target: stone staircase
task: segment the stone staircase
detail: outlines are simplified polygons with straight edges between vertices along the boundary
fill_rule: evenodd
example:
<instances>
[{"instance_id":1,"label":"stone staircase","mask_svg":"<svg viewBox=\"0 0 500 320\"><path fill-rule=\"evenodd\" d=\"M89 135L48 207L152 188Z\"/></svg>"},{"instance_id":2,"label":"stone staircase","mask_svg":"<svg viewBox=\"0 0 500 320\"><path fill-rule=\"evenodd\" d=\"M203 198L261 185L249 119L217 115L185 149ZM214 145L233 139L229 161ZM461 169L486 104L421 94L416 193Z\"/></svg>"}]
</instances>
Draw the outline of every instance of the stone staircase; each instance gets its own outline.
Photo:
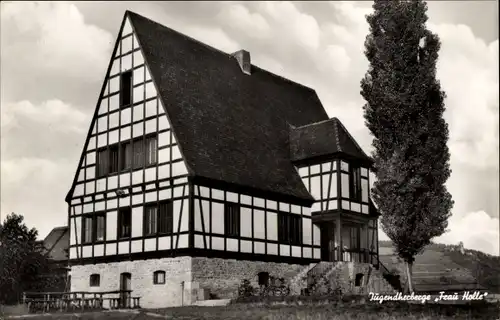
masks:
<instances>
[{"instance_id":1,"label":"stone staircase","mask_svg":"<svg viewBox=\"0 0 500 320\"><path fill-rule=\"evenodd\" d=\"M318 264L316 263L311 263L306 267L298 274L293 278L290 281L290 294L293 295L301 295L303 289L307 288L307 282L308 272Z\"/></svg>"},{"instance_id":2,"label":"stone staircase","mask_svg":"<svg viewBox=\"0 0 500 320\"><path fill-rule=\"evenodd\" d=\"M290 281L291 294L296 295L302 294L305 288L308 295L332 295L334 291L339 290L344 294L367 294L371 292L382 294L391 294L397 292L396 288L387 281L384 276L382 270L378 270L370 264L366 263L340 262L321 262L309 265Z\"/></svg>"},{"instance_id":3,"label":"stone staircase","mask_svg":"<svg viewBox=\"0 0 500 320\"><path fill-rule=\"evenodd\" d=\"M378 270L371 266L371 272L369 277L366 282L365 288L366 290L366 294L370 292L379 293L383 293L392 294L397 293L400 289L394 286L385 278L383 273L380 269Z\"/></svg>"},{"instance_id":4,"label":"stone staircase","mask_svg":"<svg viewBox=\"0 0 500 320\"><path fill-rule=\"evenodd\" d=\"M332 262L324 262L325 266L317 272L310 275L308 283L310 283L308 290L312 293L322 295L326 295L332 293L332 291L339 288L339 280L337 276L339 270L342 265L338 263Z\"/></svg>"}]
</instances>

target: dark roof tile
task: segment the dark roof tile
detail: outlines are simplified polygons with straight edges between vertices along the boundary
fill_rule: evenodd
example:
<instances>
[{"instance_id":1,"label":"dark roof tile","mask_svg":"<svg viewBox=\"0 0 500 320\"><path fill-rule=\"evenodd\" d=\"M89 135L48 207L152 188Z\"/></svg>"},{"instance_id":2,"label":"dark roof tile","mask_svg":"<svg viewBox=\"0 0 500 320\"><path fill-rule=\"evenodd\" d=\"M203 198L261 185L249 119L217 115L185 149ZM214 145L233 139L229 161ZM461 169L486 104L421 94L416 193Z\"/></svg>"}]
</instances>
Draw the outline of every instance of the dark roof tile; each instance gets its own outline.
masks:
<instances>
[{"instance_id":1,"label":"dark roof tile","mask_svg":"<svg viewBox=\"0 0 500 320\"><path fill-rule=\"evenodd\" d=\"M290 128L290 149L292 161L300 161L323 156L341 154L371 163L372 161L360 147L340 121L338 118L332 118L327 120L309 124L300 127Z\"/></svg>"},{"instance_id":2,"label":"dark roof tile","mask_svg":"<svg viewBox=\"0 0 500 320\"><path fill-rule=\"evenodd\" d=\"M288 80L252 65L251 76L242 72L236 59L230 54L217 50L134 13L128 13L156 86L173 128L181 150L191 175L262 190L311 201L312 197L306 189L290 159L289 138L289 124L297 127L329 119L327 114L314 90Z\"/></svg>"},{"instance_id":3,"label":"dark roof tile","mask_svg":"<svg viewBox=\"0 0 500 320\"><path fill-rule=\"evenodd\" d=\"M43 245L46 250L46 253L51 260L67 260L68 256L69 242L69 228L65 226L63 227L56 227L47 235L43 241L41 241Z\"/></svg>"}]
</instances>

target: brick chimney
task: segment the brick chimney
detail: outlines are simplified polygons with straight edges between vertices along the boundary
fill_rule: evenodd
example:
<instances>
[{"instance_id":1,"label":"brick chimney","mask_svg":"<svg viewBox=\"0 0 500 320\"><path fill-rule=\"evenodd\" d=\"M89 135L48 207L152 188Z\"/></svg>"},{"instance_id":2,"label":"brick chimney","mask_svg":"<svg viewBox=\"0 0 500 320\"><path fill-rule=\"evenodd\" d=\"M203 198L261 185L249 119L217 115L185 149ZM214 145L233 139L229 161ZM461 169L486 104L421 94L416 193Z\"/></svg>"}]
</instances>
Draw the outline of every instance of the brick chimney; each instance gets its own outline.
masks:
<instances>
[{"instance_id":1,"label":"brick chimney","mask_svg":"<svg viewBox=\"0 0 500 320\"><path fill-rule=\"evenodd\" d=\"M232 54L236 59L241 69L245 74L250 75L251 73L251 63L250 54L248 51L244 50L240 50Z\"/></svg>"}]
</instances>

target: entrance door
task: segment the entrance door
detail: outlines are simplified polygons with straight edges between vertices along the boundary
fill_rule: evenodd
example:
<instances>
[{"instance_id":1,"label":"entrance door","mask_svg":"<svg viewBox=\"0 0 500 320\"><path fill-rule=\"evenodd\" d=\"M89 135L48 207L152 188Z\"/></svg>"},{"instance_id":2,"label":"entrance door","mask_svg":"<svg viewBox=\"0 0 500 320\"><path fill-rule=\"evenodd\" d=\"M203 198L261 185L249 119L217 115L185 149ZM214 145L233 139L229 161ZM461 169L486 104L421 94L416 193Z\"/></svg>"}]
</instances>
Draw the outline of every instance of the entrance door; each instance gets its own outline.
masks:
<instances>
[{"instance_id":1,"label":"entrance door","mask_svg":"<svg viewBox=\"0 0 500 320\"><path fill-rule=\"evenodd\" d=\"M332 222L327 222L322 225L321 230L321 261L327 261L332 262L336 261L335 250L335 236L334 232L335 228L335 224Z\"/></svg>"},{"instance_id":2,"label":"entrance door","mask_svg":"<svg viewBox=\"0 0 500 320\"><path fill-rule=\"evenodd\" d=\"M124 273L120 274L120 292L121 290L120 297L121 307L126 308L130 308L130 297L131 293L129 292L123 292L126 290L131 290L131 274L129 273Z\"/></svg>"}]
</instances>

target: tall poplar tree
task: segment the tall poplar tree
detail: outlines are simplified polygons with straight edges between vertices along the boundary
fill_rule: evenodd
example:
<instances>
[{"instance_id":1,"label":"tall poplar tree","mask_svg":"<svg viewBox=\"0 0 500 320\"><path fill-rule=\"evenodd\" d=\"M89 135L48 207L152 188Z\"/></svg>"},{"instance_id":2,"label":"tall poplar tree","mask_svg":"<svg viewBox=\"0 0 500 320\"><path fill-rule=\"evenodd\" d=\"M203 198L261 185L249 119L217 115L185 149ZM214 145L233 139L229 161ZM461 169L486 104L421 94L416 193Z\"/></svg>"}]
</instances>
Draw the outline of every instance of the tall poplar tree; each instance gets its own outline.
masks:
<instances>
[{"instance_id":1,"label":"tall poplar tree","mask_svg":"<svg viewBox=\"0 0 500 320\"><path fill-rule=\"evenodd\" d=\"M451 173L449 165L450 154L447 145L449 133L447 124L443 118L445 93L441 89L440 84L436 77L436 65L440 43L438 36L426 28L427 8L425 1L387 1L375 0L373 6L374 12L366 17L371 30L365 41L365 54L369 62L369 69L361 83L361 95L365 98L364 112L365 122L374 137L373 142L376 180L372 192L373 198L381 213L381 221L382 229L392 241L398 254L406 263L406 273L409 291L413 293L412 278L412 266L416 256L430 243L431 239L445 233L453 202L450 194L446 189L445 184Z\"/></svg>"}]
</instances>

